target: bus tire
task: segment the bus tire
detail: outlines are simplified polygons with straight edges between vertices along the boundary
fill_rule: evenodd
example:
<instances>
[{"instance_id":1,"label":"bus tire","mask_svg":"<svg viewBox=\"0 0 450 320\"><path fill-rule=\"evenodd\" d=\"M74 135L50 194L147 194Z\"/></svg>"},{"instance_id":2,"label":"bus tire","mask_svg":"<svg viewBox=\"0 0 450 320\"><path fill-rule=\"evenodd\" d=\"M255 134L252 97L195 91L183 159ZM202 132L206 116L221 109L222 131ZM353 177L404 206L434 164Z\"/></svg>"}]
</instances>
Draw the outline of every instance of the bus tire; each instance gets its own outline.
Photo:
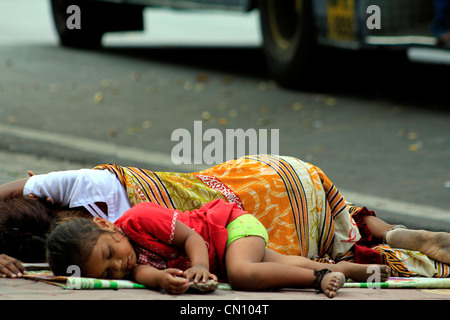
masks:
<instances>
[{"instance_id":1,"label":"bus tire","mask_svg":"<svg viewBox=\"0 0 450 320\"><path fill-rule=\"evenodd\" d=\"M312 7L312 0L260 0L259 5L261 24L263 39L263 52L269 72L271 73L277 82L284 86L291 87L296 87L303 84L308 77L308 73L311 67L315 46L315 32Z\"/></svg>"}]
</instances>

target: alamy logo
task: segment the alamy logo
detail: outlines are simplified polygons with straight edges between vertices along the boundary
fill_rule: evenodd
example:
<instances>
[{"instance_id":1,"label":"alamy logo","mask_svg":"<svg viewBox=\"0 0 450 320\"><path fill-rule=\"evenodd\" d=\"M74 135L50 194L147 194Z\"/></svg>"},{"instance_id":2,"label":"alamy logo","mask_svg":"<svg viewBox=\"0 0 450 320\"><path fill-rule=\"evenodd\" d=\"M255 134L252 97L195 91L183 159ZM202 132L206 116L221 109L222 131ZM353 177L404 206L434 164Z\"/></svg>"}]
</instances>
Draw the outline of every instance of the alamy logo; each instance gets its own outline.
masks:
<instances>
[{"instance_id":1,"label":"alamy logo","mask_svg":"<svg viewBox=\"0 0 450 320\"><path fill-rule=\"evenodd\" d=\"M378 265L372 265L367 268L367 273L370 274L371 274L368 278L366 282L367 284L367 288L374 289L380 289L381 275L381 271Z\"/></svg>"},{"instance_id":2,"label":"alamy logo","mask_svg":"<svg viewBox=\"0 0 450 320\"><path fill-rule=\"evenodd\" d=\"M366 11L367 14L371 14L367 19L366 24L367 28L371 30L376 29L381 29L381 10L379 6L375 5L369 5Z\"/></svg>"},{"instance_id":3,"label":"alamy logo","mask_svg":"<svg viewBox=\"0 0 450 320\"><path fill-rule=\"evenodd\" d=\"M67 288L72 289L80 289L81 287L81 279L80 281L81 274L81 270L79 266L75 265L70 265L69 267L68 265L66 272L71 275L67 278L66 284Z\"/></svg>"},{"instance_id":4,"label":"alamy logo","mask_svg":"<svg viewBox=\"0 0 450 320\"><path fill-rule=\"evenodd\" d=\"M81 10L79 6L75 5L70 5L69 7L68 5L66 12L67 14L71 14L66 21L66 24L67 28L71 30L76 29L81 29Z\"/></svg>"},{"instance_id":5,"label":"alamy logo","mask_svg":"<svg viewBox=\"0 0 450 320\"><path fill-rule=\"evenodd\" d=\"M219 164L225 161L244 156L248 154L269 154L279 155L279 129L271 129L269 134L268 129L248 129L244 131L243 129L225 129L225 137L220 129L212 128L208 129L203 132L202 121L194 121L194 130L192 136L189 130L182 128L177 129L172 132L171 141L179 141L172 149L171 158L174 164ZM270 153L269 150L269 135L270 137ZM203 142L209 143L203 147Z\"/></svg>"}]
</instances>

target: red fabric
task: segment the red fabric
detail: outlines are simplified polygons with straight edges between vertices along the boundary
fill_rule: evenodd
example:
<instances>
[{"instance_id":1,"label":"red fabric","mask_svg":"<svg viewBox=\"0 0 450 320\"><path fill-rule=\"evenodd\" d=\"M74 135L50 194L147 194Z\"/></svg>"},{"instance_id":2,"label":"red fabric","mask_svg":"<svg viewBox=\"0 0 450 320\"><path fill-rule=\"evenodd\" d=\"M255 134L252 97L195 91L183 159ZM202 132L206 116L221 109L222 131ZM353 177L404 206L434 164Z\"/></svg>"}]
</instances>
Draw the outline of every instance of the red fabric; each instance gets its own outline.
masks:
<instances>
[{"instance_id":1,"label":"red fabric","mask_svg":"<svg viewBox=\"0 0 450 320\"><path fill-rule=\"evenodd\" d=\"M365 207L363 207L357 212L352 216L357 225L358 228L361 235L361 239L354 245L355 257L356 263L365 264L383 264L383 260L381 255L377 250L370 248L379 244L373 237L371 231L363 221L363 217L367 215L375 216L375 213Z\"/></svg>"},{"instance_id":2,"label":"red fabric","mask_svg":"<svg viewBox=\"0 0 450 320\"><path fill-rule=\"evenodd\" d=\"M147 261L152 265L161 269L166 268L178 268L184 270L190 267L189 261L183 250L170 245L174 234L175 221L178 220L193 229L202 236L208 248L209 255L210 271L220 277L225 270L224 265L224 258L228 233L226 229L228 223L246 212L242 210L234 203L229 203L222 200L214 200L196 210L183 212L166 208L151 202L136 204L114 223L131 241L133 245L138 246L136 253L145 257L138 257L138 261Z\"/></svg>"},{"instance_id":3,"label":"red fabric","mask_svg":"<svg viewBox=\"0 0 450 320\"><path fill-rule=\"evenodd\" d=\"M358 243L354 245L355 255L355 262L361 264L384 264L382 257L380 253L374 249L360 245Z\"/></svg>"}]
</instances>

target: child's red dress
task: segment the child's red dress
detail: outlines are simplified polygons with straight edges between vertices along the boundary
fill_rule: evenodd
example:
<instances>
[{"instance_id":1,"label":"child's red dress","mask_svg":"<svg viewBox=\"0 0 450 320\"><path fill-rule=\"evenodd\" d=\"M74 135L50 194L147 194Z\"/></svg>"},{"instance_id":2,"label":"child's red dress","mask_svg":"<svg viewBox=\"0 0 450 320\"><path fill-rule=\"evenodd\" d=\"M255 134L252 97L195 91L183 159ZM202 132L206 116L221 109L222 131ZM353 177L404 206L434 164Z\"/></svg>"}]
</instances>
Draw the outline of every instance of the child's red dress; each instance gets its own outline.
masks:
<instances>
[{"instance_id":1,"label":"child's red dress","mask_svg":"<svg viewBox=\"0 0 450 320\"><path fill-rule=\"evenodd\" d=\"M128 237L136 252L138 264L147 264L159 269L176 268L183 270L190 268L190 262L184 251L171 245L174 237L176 220L185 224L201 235L205 242L209 253L210 272L216 275L221 279L225 278L224 258L228 233L226 227L229 222L242 215L247 213L239 208L235 203L229 203L222 200L214 200L193 211L183 212L166 208L152 202L136 204L114 223L119 230Z\"/></svg>"}]
</instances>

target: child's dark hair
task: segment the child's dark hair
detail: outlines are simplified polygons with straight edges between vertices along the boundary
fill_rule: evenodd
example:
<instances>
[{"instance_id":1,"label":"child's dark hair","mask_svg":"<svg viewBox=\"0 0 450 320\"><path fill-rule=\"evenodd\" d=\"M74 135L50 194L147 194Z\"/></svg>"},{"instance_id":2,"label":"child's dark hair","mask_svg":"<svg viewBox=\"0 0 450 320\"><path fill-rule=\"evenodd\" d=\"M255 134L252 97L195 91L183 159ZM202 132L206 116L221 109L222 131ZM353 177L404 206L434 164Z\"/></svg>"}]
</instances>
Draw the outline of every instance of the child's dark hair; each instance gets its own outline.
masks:
<instances>
[{"instance_id":1,"label":"child's dark hair","mask_svg":"<svg viewBox=\"0 0 450 320\"><path fill-rule=\"evenodd\" d=\"M54 228L47 238L47 261L54 274L58 276L66 276L68 267L72 265L79 266L83 275L83 266L87 261L98 239L103 234L111 232L100 228L94 223L92 219L80 218L65 218Z\"/></svg>"}]
</instances>

